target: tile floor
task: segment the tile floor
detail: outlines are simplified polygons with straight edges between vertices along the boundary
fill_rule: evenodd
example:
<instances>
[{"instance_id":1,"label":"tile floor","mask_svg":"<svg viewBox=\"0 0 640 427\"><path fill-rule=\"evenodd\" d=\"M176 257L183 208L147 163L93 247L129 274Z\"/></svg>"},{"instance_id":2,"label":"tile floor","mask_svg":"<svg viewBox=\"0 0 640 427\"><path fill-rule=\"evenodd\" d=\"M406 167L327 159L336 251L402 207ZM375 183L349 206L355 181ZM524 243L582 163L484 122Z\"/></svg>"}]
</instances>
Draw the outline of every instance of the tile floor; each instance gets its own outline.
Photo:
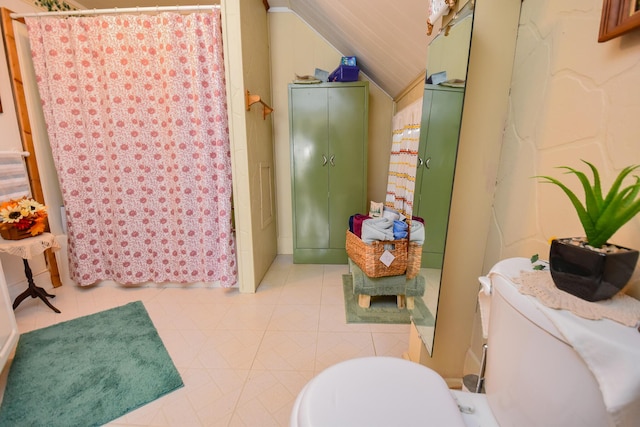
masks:
<instances>
[{"instance_id":1,"label":"tile floor","mask_svg":"<svg viewBox=\"0 0 640 427\"><path fill-rule=\"evenodd\" d=\"M108 426L233 426L237 427L288 426L289 415L298 392L315 375L330 365L351 358L374 355L400 357L408 350L409 325L345 324L345 318L341 275L347 272L347 265L293 265L290 256L277 256L256 294L240 294L237 289L165 287L126 288L118 286L104 286L87 289L67 285L50 291L57 296L52 302L63 312L57 315L36 299L25 300L15 311L20 333L139 300L143 302L185 383L184 387L114 421ZM0 376L0 397L5 385L8 368Z\"/></svg>"}]
</instances>

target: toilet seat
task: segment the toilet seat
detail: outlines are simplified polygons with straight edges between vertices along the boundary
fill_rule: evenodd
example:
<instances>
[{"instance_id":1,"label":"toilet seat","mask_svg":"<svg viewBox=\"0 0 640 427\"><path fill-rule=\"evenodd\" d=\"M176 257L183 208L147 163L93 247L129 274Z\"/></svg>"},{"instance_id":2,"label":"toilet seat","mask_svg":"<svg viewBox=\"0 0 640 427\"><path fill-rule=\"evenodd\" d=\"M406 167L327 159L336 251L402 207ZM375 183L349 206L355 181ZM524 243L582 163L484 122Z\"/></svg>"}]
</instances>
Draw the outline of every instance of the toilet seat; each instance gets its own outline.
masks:
<instances>
[{"instance_id":1,"label":"toilet seat","mask_svg":"<svg viewBox=\"0 0 640 427\"><path fill-rule=\"evenodd\" d=\"M464 427L465 424L457 406L444 380L434 371L422 365L399 358L385 357L364 357L339 363L327 369L310 381L299 394L294 406L291 418L291 427L356 427L423 426L427 425L457 427Z\"/></svg>"}]
</instances>

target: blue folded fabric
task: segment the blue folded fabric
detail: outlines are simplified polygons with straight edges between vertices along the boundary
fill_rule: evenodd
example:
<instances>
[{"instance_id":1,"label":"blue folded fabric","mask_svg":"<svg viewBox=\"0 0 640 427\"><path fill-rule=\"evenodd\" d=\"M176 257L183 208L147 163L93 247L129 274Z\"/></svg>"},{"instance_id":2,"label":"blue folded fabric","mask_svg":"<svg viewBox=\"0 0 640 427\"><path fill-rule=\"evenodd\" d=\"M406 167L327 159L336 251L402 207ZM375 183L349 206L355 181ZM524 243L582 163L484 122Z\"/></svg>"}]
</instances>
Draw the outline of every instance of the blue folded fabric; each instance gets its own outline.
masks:
<instances>
[{"instance_id":1,"label":"blue folded fabric","mask_svg":"<svg viewBox=\"0 0 640 427\"><path fill-rule=\"evenodd\" d=\"M402 239L407 237L408 233L408 227L407 223L403 221L395 220L393 224L393 229L394 239Z\"/></svg>"}]
</instances>

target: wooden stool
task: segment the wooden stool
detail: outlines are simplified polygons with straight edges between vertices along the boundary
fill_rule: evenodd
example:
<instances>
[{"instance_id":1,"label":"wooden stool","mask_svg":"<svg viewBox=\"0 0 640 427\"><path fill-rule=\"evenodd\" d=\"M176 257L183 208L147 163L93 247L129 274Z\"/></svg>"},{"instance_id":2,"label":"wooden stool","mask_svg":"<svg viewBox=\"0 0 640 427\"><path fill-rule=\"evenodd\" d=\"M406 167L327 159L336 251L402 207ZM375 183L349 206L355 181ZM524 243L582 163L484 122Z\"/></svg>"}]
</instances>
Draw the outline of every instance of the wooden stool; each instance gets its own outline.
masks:
<instances>
[{"instance_id":1,"label":"wooden stool","mask_svg":"<svg viewBox=\"0 0 640 427\"><path fill-rule=\"evenodd\" d=\"M397 305L398 309L402 309L406 307L406 308L412 311L415 307L414 297L412 296L407 297L406 295L396 295L397 301ZM371 301L371 295L358 294L358 305L362 308L369 308Z\"/></svg>"},{"instance_id":2,"label":"wooden stool","mask_svg":"<svg viewBox=\"0 0 640 427\"><path fill-rule=\"evenodd\" d=\"M414 296L423 296L426 286L426 281L424 277L419 275L411 279L407 279L406 275L391 276L376 278L371 278L365 275L363 271L349 258L349 265L353 278L353 293L358 296L358 303L361 308L370 308L371 296L396 296L398 309L406 308L411 309L415 307Z\"/></svg>"}]
</instances>

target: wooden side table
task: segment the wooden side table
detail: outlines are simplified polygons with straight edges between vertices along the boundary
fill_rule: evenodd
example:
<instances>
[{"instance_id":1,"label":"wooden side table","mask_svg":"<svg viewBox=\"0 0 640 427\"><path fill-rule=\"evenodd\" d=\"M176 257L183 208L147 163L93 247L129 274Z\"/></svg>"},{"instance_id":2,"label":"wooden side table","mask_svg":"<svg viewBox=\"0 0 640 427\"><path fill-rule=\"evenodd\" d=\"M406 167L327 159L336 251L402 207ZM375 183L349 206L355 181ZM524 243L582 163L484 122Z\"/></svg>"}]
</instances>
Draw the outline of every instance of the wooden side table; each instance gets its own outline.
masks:
<instances>
[{"instance_id":1,"label":"wooden side table","mask_svg":"<svg viewBox=\"0 0 640 427\"><path fill-rule=\"evenodd\" d=\"M20 303L29 296L33 298L39 298L56 313L61 312L49 302L48 298L53 298L56 296L46 292L43 288L35 285L30 267L28 261L36 256L42 254L46 249L58 250L60 247L54 235L47 232L36 236L18 240L8 240L0 239L0 251L12 255L21 257L23 260L25 275L28 282L28 288L23 292L17 296L13 304L14 311Z\"/></svg>"}]
</instances>

